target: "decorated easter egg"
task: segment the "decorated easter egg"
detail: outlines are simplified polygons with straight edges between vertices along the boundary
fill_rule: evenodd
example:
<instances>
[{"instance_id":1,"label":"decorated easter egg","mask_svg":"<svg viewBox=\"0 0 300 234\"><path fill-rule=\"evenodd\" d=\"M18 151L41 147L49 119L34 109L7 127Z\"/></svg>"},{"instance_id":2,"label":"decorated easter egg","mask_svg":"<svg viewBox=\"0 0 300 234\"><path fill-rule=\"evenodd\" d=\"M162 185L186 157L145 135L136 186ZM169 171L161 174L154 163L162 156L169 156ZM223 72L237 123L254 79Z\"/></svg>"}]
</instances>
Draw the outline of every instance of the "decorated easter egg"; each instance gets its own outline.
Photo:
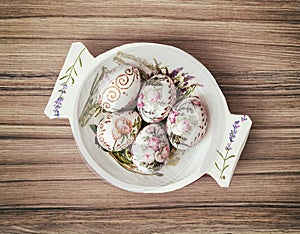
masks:
<instances>
[{"instance_id":1,"label":"decorated easter egg","mask_svg":"<svg viewBox=\"0 0 300 234\"><path fill-rule=\"evenodd\" d=\"M132 66L122 65L118 66L107 73L100 84L98 102L101 107L106 111L112 112L129 109L133 109L136 104L136 100L140 90L141 86L141 79L140 74L138 69Z\"/></svg>"},{"instance_id":2,"label":"decorated easter egg","mask_svg":"<svg viewBox=\"0 0 300 234\"><path fill-rule=\"evenodd\" d=\"M139 171L147 174L151 174L161 169L161 168L165 163L169 155L170 151L170 147L167 135L165 129L159 124L154 123L146 126L140 131L135 140L133 144L131 149L132 157L133 162Z\"/></svg>"},{"instance_id":3,"label":"decorated easter egg","mask_svg":"<svg viewBox=\"0 0 300 234\"><path fill-rule=\"evenodd\" d=\"M103 120L101 120L97 127L97 139L99 144L105 149L109 151L120 151L126 148L132 144L140 129L141 125L141 118L136 111L124 111L122 112L116 112L108 114Z\"/></svg>"},{"instance_id":4,"label":"decorated easter egg","mask_svg":"<svg viewBox=\"0 0 300 234\"><path fill-rule=\"evenodd\" d=\"M165 75L155 75L145 82L141 89L138 99L137 106L139 112L143 120L149 123L153 123L158 122L166 118L169 112L176 101L176 89L171 78Z\"/></svg>"},{"instance_id":5,"label":"decorated easter egg","mask_svg":"<svg viewBox=\"0 0 300 234\"><path fill-rule=\"evenodd\" d=\"M185 150L197 143L204 135L206 131L207 125L207 113L203 105L198 97L193 96L183 99L177 103L175 105L170 112L167 119L166 126L167 133L170 141L172 145L178 149Z\"/></svg>"}]
</instances>

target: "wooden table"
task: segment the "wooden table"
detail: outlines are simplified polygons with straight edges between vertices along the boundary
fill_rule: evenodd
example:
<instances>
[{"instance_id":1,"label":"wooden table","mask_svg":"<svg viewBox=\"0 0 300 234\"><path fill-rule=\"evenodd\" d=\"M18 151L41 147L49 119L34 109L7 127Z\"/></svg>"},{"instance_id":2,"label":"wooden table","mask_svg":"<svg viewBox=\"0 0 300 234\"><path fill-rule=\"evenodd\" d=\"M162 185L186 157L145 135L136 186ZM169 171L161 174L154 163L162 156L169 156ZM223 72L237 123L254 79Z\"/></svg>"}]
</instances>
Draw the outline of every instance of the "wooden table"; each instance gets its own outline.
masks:
<instances>
[{"instance_id":1,"label":"wooden table","mask_svg":"<svg viewBox=\"0 0 300 234\"><path fill-rule=\"evenodd\" d=\"M174 233L186 233L275 232L300 232L300 172L300 83L299 74L300 64L299 41L300 1L139 1L68 1L2 0L0 22L0 76L1 80L0 129L0 233L7 233ZM82 41L95 56L121 44L144 41L162 43L179 47L196 57L212 72L225 95L232 113L248 114L253 119L253 126L247 143L228 189L220 188L211 177L207 176L180 190L163 194L139 194L123 191L98 178L86 165L78 152L67 120L50 120L42 114L71 43L76 41Z\"/></svg>"}]
</instances>

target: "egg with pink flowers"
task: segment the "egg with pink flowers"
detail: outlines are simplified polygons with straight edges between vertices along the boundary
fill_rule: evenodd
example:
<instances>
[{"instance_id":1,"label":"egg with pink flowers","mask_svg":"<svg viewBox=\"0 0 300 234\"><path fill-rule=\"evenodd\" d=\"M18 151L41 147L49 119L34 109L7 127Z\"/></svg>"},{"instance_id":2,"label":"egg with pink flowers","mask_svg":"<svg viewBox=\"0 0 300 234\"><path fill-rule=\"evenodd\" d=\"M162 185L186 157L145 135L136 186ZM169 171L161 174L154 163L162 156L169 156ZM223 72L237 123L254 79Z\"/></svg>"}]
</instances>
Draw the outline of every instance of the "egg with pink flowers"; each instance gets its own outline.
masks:
<instances>
[{"instance_id":1,"label":"egg with pink flowers","mask_svg":"<svg viewBox=\"0 0 300 234\"><path fill-rule=\"evenodd\" d=\"M131 151L132 155L132 160L138 171L147 174L151 174L159 170L165 163L169 156L170 151L170 147L166 132L163 126L159 124L154 123L146 126L140 131L132 145Z\"/></svg>"},{"instance_id":2,"label":"egg with pink flowers","mask_svg":"<svg viewBox=\"0 0 300 234\"><path fill-rule=\"evenodd\" d=\"M208 117L204 106L199 98L195 96L188 97L183 99L177 103L175 105L170 112L167 119L166 126L167 133L170 141L172 145L176 148L181 150L185 150L199 142L204 135L206 131L207 127L207 121Z\"/></svg>"},{"instance_id":3,"label":"egg with pink flowers","mask_svg":"<svg viewBox=\"0 0 300 234\"><path fill-rule=\"evenodd\" d=\"M172 79L165 75L158 74L152 77L146 81L142 87L138 97L137 106L139 112L143 120L148 123L154 123L159 122L166 118L169 112L176 101L176 88L173 83Z\"/></svg>"},{"instance_id":4,"label":"egg with pink flowers","mask_svg":"<svg viewBox=\"0 0 300 234\"><path fill-rule=\"evenodd\" d=\"M141 118L136 111L124 111L122 112L116 112L108 114L105 118L101 120L97 127L97 139L100 146L105 149L109 151L120 151L126 148L132 144L140 129L141 125Z\"/></svg>"}]
</instances>

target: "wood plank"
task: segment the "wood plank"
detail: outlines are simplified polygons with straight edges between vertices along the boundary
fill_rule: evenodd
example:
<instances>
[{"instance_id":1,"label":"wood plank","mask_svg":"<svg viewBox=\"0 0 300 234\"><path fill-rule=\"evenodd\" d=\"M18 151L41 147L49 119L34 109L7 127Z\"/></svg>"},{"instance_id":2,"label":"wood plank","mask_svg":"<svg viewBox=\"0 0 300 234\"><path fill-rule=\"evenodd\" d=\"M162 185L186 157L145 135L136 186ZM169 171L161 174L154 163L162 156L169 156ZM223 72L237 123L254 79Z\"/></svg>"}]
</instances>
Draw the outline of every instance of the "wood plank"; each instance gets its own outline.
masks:
<instances>
[{"instance_id":1,"label":"wood plank","mask_svg":"<svg viewBox=\"0 0 300 234\"><path fill-rule=\"evenodd\" d=\"M262 159L283 159L287 158L291 159L295 159L299 158L300 152L299 140L297 137L298 133L295 134L293 139L288 137L290 129L285 129L280 133L281 137L277 137L278 131L274 131L256 130L252 129L250 133L247 143L244 149L242 154L241 159L251 160ZM286 137L282 137L284 135Z\"/></svg>"},{"instance_id":2,"label":"wood plank","mask_svg":"<svg viewBox=\"0 0 300 234\"><path fill-rule=\"evenodd\" d=\"M2 217L0 230L3 232L23 233L24 232L33 233L48 232L55 233L59 232L94 233L119 233L124 231L127 233L209 233L212 231L220 233L237 232L244 232L259 233L263 232L274 233L296 233L300 230L298 217L299 219L297 208L291 207L253 207L198 207L196 205L193 207L170 207L151 209L132 209L120 210L112 209L108 210L104 209L76 209L72 208L64 209L20 209L0 211ZM253 210L255 210L255 216L253 216Z\"/></svg>"},{"instance_id":3,"label":"wood plank","mask_svg":"<svg viewBox=\"0 0 300 234\"><path fill-rule=\"evenodd\" d=\"M7 19L0 19L0 23L1 39L20 38L20 34L24 39L36 39L41 38L50 39L59 38L76 40L91 39L106 39L117 40L120 38L128 40L135 40L146 41L150 38L155 38L156 41L165 40L170 40L175 34L178 39L187 41L203 39L213 41L246 43L253 44L299 46L299 41L297 37L299 32L299 25L281 21L280 24L273 22L261 22L253 21L241 22L233 21L229 23L220 21L203 21L184 19L177 19L174 25L174 19L164 18L156 18L140 17L136 18L102 17L89 17L85 18L69 17L35 17L37 18ZM14 27L14 31L9 29Z\"/></svg>"},{"instance_id":4,"label":"wood plank","mask_svg":"<svg viewBox=\"0 0 300 234\"><path fill-rule=\"evenodd\" d=\"M77 149L74 139L30 139L26 138L24 139L1 139L0 142L0 165L4 166L9 165L18 164L16 165L37 164L47 165L51 166L53 164L81 164L82 160ZM65 166L68 167L68 165Z\"/></svg>"},{"instance_id":5,"label":"wood plank","mask_svg":"<svg viewBox=\"0 0 300 234\"><path fill-rule=\"evenodd\" d=\"M58 126L54 128L53 126L34 126L14 125L0 125L0 134L2 138L7 139L72 139L73 137L71 129L69 126Z\"/></svg>"},{"instance_id":6,"label":"wood plank","mask_svg":"<svg viewBox=\"0 0 300 234\"><path fill-rule=\"evenodd\" d=\"M214 75L221 88L225 95L234 95L243 96L254 95L259 97L266 98L262 96L284 96L295 96L300 94L300 81L299 77L300 73L296 71L269 71L258 71L256 72L246 72L224 73L215 72Z\"/></svg>"},{"instance_id":7,"label":"wood plank","mask_svg":"<svg viewBox=\"0 0 300 234\"><path fill-rule=\"evenodd\" d=\"M200 1L162 1L158 2L154 0L148 0L124 2L114 1L91 1L83 2L79 0L67 0L62 2L58 5L52 1L46 0L41 0L37 2L33 0L22 1L14 0L7 0L2 2L1 7L2 11L1 18L41 17L70 16L83 18L92 16L113 17L134 17L145 16L153 18L164 18L202 20L214 20L227 21L225 20L274 21L282 20L285 21L294 21L299 19L299 8L298 1L272 1L272 3L261 1L251 1L245 2L241 0L235 1L210 1L206 0ZM182 11L178 14L179 9Z\"/></svg>"},{"instance_id":8,"label":"wood plank","mask_svg":"<svg viewBox=\"0 0 300 234\"><path fill-rule=\"evenodd\" d=\"M5 167L0 168L0 182L9 182L32 181L40 181L63 180L89 180L98 178L91 171L86 164L82 160L80 164L75 164L74 160L69 156L69 164L58 164L60 163L52 164L36 164L8 165Z\"/></svg>"},{"instance_id":9,"label":"wood plank","mask_svg":"<svg viewBox=\"0 0 300 234\"><path fill-rule=\"evenodd\" d=\"M78 155L74 156L64 157L66 159L61 163L54 161L57 163L47 164L45 160L44 163L16 164L9 164L4 167L0 167L0 182L16 182L33 181L74 180L93 180L97 178L90 168L82 161L78 162ZM299 173L299 167L300 159L266 159L246 160L242 158L239 162L233 176L239 175L266 174L276 173L281 174L295 174ZM54 159L58 155L53 155L52 162Z\"/></svg>"},{"instance_id":10,"label":"wood plank","mask_svg":"<svg viewBox=\"0 0 300 234\"><path fill-rule=\"evenodd\" d=\"M233 203L241 204L250 203L255 206L262 204L283 204L294 206L299 206L299 197L298 195L300 183L300 174L277 174L267 174L235 175L232 180L231 187L227 189L219 187L211 177L206 176L182 189L176 190L171 193L157 194L143 194L128 192L115 187L100 179L66 180L27 181L11 182L1 182L0 191L2 195L0 209L10 208L27 207L88 207L104 209L124 209L131 207L135 209L144 208L174 206L183 206L185 207L197 205L205 206L206 205L227 206Z\"/></svg>"},{"instance_id":11,"label":"wood plank","mask_svg":"<svg viewBox=\"0 0 300 234\"><path fill-rule=\"evenodd\" d=\"M253 79L257 77L256 72L268 71L264 74L260 74L265 78L270 77L274 79L284 74L275 75L280 71L290 71L288 74L295 77L292 71L297 69L300 64L300 54L297 48L286 44L278 46L268 44L266 45L255 45L248 43L227 41L213 41L202 38L199 38L195 41L180 41L179 38L173 39L159 40L160 43L167 44L178 47L190 53L200 61L213 73L218 72L216 78L224 73L226 77L234 75L238 71L240 76L247 76ZM41 81L46 84L54 80L57 76L61 68L70 46L75 39L37 39L32 38L28 39L0 39L0 56L3 65L0 68L0 77L9 79L14 78L20 78L25 82ZM82 41L93 55L96 56L114 47L131 42L138 42L141 40L132 38L128 39L123 38L119 41L103 39L93 39L89 40L81 37L78 40ZM144 41L157 42L157 40L149 39ZM245 73L251 70L253 73ZM45 78L47 80L39 80Z\"/></svg>"}]
</instances>

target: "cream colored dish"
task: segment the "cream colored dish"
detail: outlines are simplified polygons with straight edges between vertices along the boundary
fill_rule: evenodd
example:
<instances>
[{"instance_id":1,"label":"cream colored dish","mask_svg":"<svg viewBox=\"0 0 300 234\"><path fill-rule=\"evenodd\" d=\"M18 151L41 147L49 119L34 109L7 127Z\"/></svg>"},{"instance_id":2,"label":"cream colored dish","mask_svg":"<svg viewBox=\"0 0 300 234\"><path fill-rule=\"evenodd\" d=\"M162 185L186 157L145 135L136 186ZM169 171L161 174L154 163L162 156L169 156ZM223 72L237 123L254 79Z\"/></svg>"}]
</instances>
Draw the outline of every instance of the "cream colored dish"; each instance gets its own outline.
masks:
<instances>
[{"instance_id":1,"label":"cream colored dish","mask_svg":"<svg viewBox=\"0 0 300 234\"><path fill-rule=\"evenodd\" d=\"M44 113L50 118L68 118L79 150L87 163L99 176L115 186L129 191L147 193L159 193L172 191L183 187L200 178L205 174L211 175L221 187L228 187L249 133L252 122L248 115L235 115L230 113L224 96L214 78L206 68L197 60L186 52L172 46L150 43L135 43L123 45L110 50L94 58L82 43L73 43L71 47ZM182 153L174 156L174 161L170 160L170 164L162 168L160 176L146 175L131 172L123 167L108 153L98 147L94 142L95 134L91 131L90 124L98 124L99 116L95 117L87 111L83 117L82 112L92 106L95 101L95 85L101 85L101 79L97 80L105 69L111 70L118 65L120 58L138 68L143 66L143 73L151 73L152 65L154 69L157 62L174 69L183 67L185 71L194 76L196 84L201 84L193 90L193 94L199 97L207 111L207 119L208 125L204 137L198 143ZM146 68L143 64L150 64Z\"/></svg>"}]
</instances>

